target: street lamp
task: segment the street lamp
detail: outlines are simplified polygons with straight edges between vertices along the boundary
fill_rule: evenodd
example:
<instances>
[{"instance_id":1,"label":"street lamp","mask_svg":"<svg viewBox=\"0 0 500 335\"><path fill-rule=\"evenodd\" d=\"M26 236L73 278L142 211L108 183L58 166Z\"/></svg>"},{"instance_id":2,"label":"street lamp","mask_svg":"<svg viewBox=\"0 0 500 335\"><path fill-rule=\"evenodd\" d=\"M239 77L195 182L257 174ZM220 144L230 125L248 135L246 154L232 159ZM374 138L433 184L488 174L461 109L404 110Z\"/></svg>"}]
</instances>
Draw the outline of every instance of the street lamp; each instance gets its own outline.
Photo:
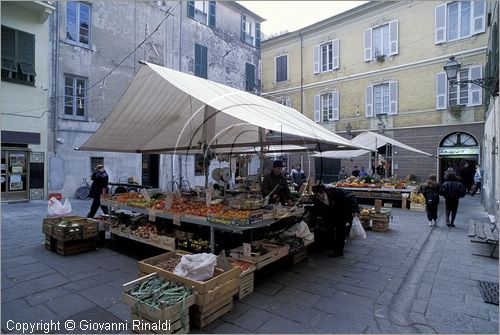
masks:
<instances>
[{"instance_id":1,"label":"street lamp","mask_svg":"<svg viewBox=\"0 0 500 335\"><path fill-rule=\"evenodd\" d=\"M354 137L354 134L352 132L353 128L351 124L349 123L347 123L345 127L345 129L348 135L352 137Z\"/></svg>"},{"instance_id":2,"label":"street lamp","mask_svg":"<svg viewBox=\"0 0 500 335\"><path fill-rule=\"evenodd\" d=\"M449 60L443 68L444 68L447 77L452 86L457 85L461 85L471 83L479 86L486 89L491 89L491 82L494 78L491 77L487 78L483 78L467 80L463 80L457 81L457 75L461 68L461 64L455 60L455 56L451 55L449 58Z\"/></svg>"}]
</instances>

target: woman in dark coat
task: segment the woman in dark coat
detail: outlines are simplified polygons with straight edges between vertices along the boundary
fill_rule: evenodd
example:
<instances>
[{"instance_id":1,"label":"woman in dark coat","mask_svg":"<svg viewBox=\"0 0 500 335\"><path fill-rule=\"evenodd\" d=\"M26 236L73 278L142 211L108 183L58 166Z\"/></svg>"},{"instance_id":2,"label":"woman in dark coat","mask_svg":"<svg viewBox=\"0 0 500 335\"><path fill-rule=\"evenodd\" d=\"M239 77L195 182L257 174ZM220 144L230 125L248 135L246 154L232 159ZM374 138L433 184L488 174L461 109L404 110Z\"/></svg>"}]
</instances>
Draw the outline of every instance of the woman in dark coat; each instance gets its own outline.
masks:
<instances>
[{"instance_id":1,"label":"woman in dark coat","mask_svg":"<svg viewBox=\"0 0 500 335\"><path fill-rule=\"evenodd\" d=\"M440 186L438 182L437 183L437 178L435 174L430 174L426 184L421 186L419 191L423 194L426 200L426 207L427 217L429 222L428 225L432 227L433 226L437 227L437 213L439 202L440 190Z\"/></svg>"},{"instance_id":2,"label":"woman in dark coat","mask_svg":"<svg viewBox=\"0 0 500 335\"><path fill-rule=\"evenodd\" d=\"M104 214L108 214L108 208L100 204L100 198L101 194L106 194L108 190L108 180L109 178L107 173L105 170L103 165L97 165L94 173L92 174L91 179L93 181L89 195L93 200L90 211L87 216L89 218L93 218L100 206Z\"/></svg>"},{"instance_id":3,"label":"woman in dark coat","mask_svg":"<svg viewBox=\"0 0 500 335\"><path fill-rule=\"evenodd\" d=\"M466 193L464 185L458 181L455 174L449 174L446 181L443 184L441 188L441 195L445 197L446 203L446 225L449 227L455 227L455 223L454 225L459 203L459 199L464 197ZM451 215L451 222L450 219L450 213Z\"/></svg>"}]
</instances>

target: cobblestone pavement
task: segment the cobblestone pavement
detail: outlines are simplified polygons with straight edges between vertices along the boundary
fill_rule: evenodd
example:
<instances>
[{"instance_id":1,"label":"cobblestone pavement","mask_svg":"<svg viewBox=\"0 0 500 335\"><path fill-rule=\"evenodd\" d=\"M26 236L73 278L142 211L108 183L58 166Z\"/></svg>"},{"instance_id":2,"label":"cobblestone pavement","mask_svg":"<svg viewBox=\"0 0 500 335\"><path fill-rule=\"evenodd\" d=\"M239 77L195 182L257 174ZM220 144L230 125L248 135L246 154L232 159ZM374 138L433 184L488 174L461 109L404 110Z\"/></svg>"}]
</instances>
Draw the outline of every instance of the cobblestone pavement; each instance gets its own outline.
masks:
<instances>
[{"instance_id":1,"label":"cobblestone pavement","mask_svg":"<svg viewBox=\"0 0 500 335\"><path fill-rule=\"evenodd\" d=\"M499 333L499 306L483 303L476 280L499 281L499 260L472 254L488 252L491 246L471 243L467 235L469 219L488 220L479 199L467 196L460 204L456 228L450 230L440 221L440 227L430 228L426 223L425 213L394 209L389 231L383 233L367 231L367 239L362 241L349 241L343 258L330 258L321 253L310 253L308 260L291 267L258 273L255 292L235 303L232 311L203 329L202 333ZM21 331L9 330L15 322L43 322L71 320L91 320L95 322L116 322L130 319L130 310L121 301L121 285L137 277L136 258L105 248L79 255L63 257L44 249L41 225L47 206L45 200L28 203L2 204L1 274L2 332L15 333ZM90 206L90 201L71 200L75 214L84 215ZM98 333L98 330L87 330L80 333ZM445 210L442 201L440 215Z\"/></svg>"}]
</instances>

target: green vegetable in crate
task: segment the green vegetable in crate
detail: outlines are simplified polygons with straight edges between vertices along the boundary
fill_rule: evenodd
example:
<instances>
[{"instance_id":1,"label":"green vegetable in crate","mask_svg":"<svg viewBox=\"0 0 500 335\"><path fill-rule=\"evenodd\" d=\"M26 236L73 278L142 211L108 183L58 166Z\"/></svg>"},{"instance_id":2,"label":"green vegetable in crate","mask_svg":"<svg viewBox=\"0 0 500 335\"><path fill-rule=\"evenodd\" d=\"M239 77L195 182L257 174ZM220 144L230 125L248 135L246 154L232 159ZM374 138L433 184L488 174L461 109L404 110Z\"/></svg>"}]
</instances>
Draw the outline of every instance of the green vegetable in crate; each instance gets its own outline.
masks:
<instances>
[{"instance_id":1,"label":"green vegetable in crate","mask_svg":"<svg viewBox=\"0 0 500 335\"><path fill-rule=\"evenodd\" d=\"M140 301L139 302L147 305L153 308L160 309L161 305L171 306L188 298L192 293L191 289L179 284L170 282L162 278L156 276L150 278L142 283L137 285L127 293Z\"/></svg>"}]
</instances>

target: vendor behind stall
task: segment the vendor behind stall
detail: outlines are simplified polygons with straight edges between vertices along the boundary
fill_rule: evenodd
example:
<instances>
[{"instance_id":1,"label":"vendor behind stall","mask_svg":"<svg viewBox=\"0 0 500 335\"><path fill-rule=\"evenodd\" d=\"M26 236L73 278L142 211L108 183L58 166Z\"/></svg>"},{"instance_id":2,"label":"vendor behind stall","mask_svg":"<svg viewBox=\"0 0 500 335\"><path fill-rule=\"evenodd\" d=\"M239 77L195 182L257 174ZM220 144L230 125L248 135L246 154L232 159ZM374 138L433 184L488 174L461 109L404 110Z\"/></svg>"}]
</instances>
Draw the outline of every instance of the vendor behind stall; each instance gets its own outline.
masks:
<instances>
[{"instance_id":1,"label":"vendor behind stall","mask_svg":"<svg viewBox=\"0 0 500 335\"><path fill-rule=\"evenodd\" d=\"M288 186L287 181L284 175L282 170L283 166L283 162L279 160L273 161L273 167L270 173L264 176L263 180L261 184L261 191L263 196L265 197L269 196L269 203L280 203L284 204L286 203L290 205L292 204L290 190Z\"/></svg>"}]
</instances>

